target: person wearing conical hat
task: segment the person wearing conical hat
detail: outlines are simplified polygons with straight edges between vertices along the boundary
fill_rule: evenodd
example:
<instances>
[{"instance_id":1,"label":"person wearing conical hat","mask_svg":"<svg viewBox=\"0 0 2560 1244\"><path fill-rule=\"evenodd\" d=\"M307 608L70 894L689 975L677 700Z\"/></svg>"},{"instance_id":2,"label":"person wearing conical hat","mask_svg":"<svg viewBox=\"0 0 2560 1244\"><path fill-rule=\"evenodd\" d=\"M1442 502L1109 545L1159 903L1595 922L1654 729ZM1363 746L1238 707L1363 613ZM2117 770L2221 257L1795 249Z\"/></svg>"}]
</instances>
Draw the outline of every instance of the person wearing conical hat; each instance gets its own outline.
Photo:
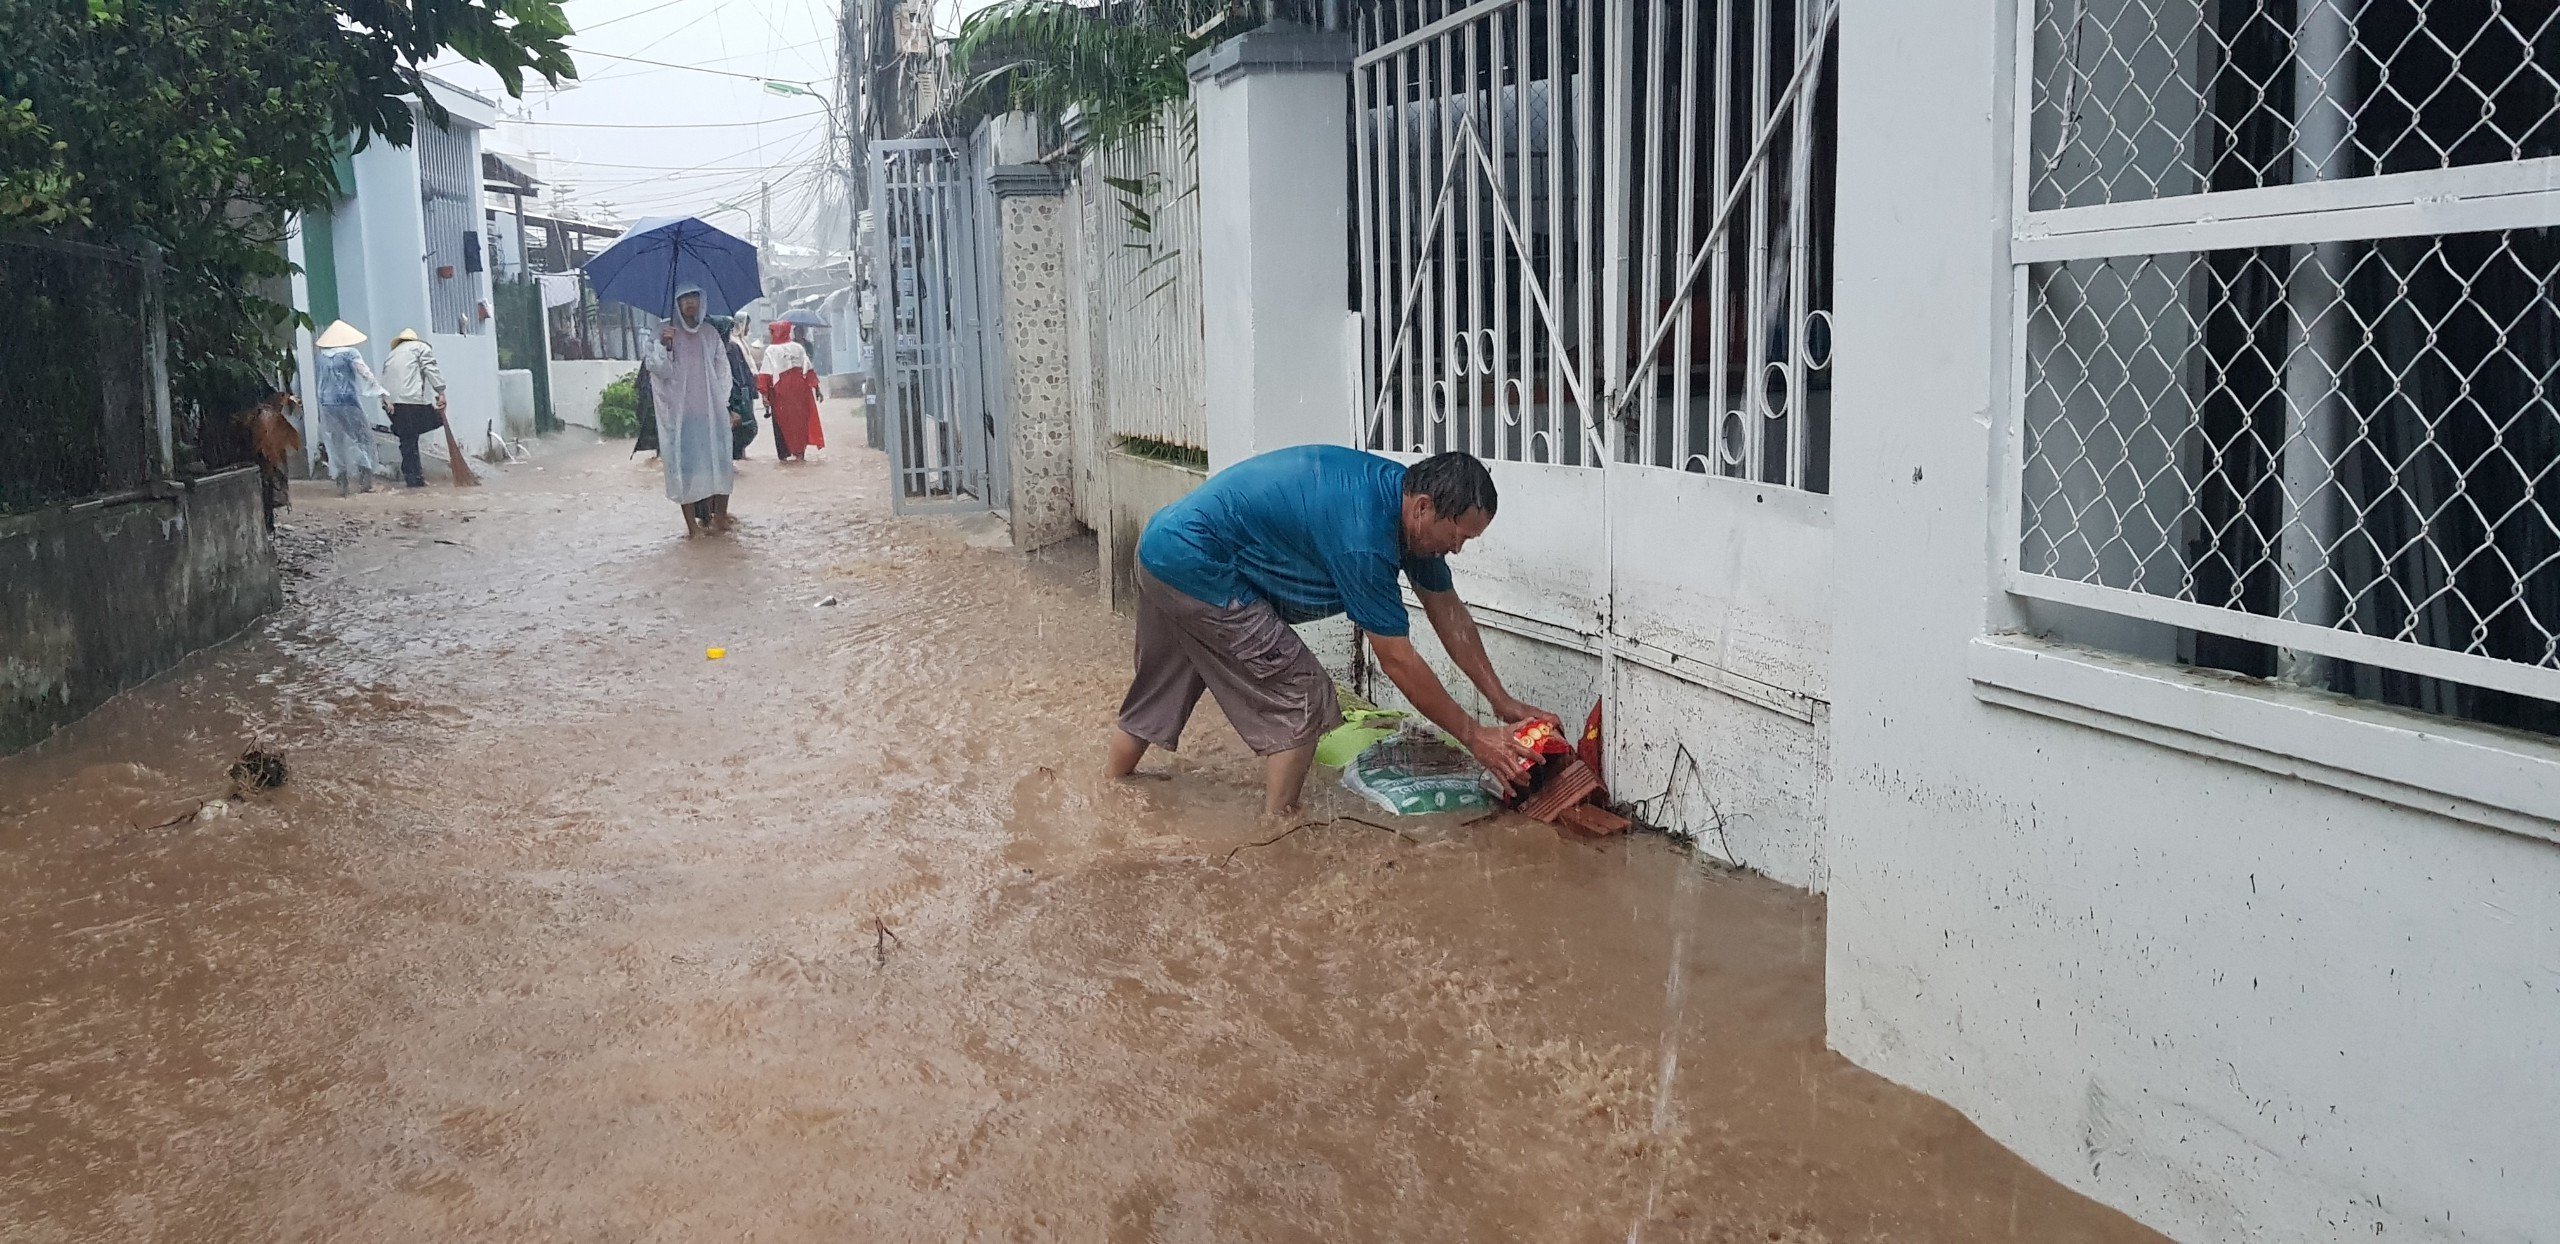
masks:
<instances>
[{"instance_id":1,"label":"person wearing conical hat","mask_svg":"<svg viewBox=\"0 0 2560 1244\"><path fill-rule=\"evenodd\" d=\"M316 338L315 378L319 441L341 497L358 487L371 492L371 476L376 468L372 450L372 427L364 408L368 399L379 405L386 393L356 348L368 338L343 320L336 320Z\"/></svg>"},{"instance_id":2,"label":"person wearing conical hat","mask_svg":"<svg viewBox=\"0 0 2560 1244\"><path fill-rule=\"evenodd\" d=\"M403 329L394 339L383 374L390 403L390 419L394 434L399 438L403 481L411 489L425 486L418 438L443 428L446 417L446 386L434 353L414 329Z\"/></svg>"}]
</instances>

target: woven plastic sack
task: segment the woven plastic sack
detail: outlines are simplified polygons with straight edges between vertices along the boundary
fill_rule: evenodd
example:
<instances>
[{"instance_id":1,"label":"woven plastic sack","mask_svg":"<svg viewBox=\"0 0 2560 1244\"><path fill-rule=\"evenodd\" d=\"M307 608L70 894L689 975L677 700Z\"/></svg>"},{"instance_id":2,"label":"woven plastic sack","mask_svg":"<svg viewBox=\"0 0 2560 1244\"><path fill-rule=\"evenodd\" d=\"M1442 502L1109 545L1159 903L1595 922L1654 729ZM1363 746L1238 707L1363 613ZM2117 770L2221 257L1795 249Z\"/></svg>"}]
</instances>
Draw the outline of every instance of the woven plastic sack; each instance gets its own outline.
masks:
<instances>
[{"instance_id":1,"label":"woven plastic sack","mask_svg":"<svg viewBox=\"0 0 2560 1244\"><path fill-rule=\"evenodd\" d=\"M1401 733L1373 743L1343 769L1342 785L1388 812L1406 816L1474 813L1491 810L1495 805L1483 769L1472 757L1428 735Z\"/></svg>"}]
</instances>

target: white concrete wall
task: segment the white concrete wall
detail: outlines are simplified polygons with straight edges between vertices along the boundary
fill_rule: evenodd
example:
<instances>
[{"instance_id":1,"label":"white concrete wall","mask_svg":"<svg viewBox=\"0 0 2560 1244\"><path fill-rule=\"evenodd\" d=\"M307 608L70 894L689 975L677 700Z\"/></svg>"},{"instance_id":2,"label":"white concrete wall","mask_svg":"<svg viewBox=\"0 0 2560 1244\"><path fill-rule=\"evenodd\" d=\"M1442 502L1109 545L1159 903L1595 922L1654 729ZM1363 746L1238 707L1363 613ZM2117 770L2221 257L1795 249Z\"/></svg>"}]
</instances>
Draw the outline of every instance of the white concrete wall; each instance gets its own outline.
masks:
<instances>
[{"instance_id":1,"label":"white concrete wall","mask_svg":"<svg viewBox=\"0 0 2560 1244\"><path fill-rule=\"evenodd\" d=\"M1195 78L1199 161L1199 190L1208 454L1213 471L1267 450L1300 444L1342 442L1349 422L1351 376L1344 327L1348 313L1348 70L1265 67Z\"/></svg>"},{"instance_id":2,"label":"white concrete wall","mask_svg":"<svg viewBox=\"0 0 2560 1244\"><path fill-rule=\"evenodd\" d=\"M1980 638L2018 622L1991 580L1993 468L2008 386L2011 6L1926 6L1851 0L1842 19L1836 483L1829 837L1829 1040L1851 1059L1948 1101L2043 1169L2184 1241L2550 1240L2560 1218L2560 938L2560 852L2552 819L2448 801L2445 816L2414 811L2393 787L2340 790L2448 740L2471 749L2457 773L2410 773L2411 784L2494 771L2521 773L2506 803L2553 799L2551 745L2229 683L2062 660L2077 686L2044 699L2001 691L2003 652ZM2129 716L2133 691L2155 696L2154 715L2190 714L2195 730L2144 729ZM2296 723L2260 738L2275 752L2215 741L2266 712ZM2382 742L2359 758L2326 749L2329 724Z\"/></svg>"},{"instance_id":3,"label":"white concrete wall","mask_svg":"<svg viewBox=\"0 0 2560 1244\"><path fill-rule=\"evenodd\" d=\"M597 402L603 391L615 380L638 371L639 363L626 360L568 360L552 359L551 364L554 408L564 423L590 429L598 428ZM769 429L761 435L770 435Z\"/></svg>"},{"instance_id":4,"label":"white concrete wall","mask_svg":"<svg viewBox=\"0 0 2560 1244\"><path fill-rule=\"evenodd\" d=\"M503 416L501 427L508 437L532 436L535 417L535 395L532 372L528 369L502 369L499 373L500 406Z\"/></svg>"},{"instance_id":5,"label":"white concrete wall","mask_svg":"<svg viewBox=\"0 0 2560 1244\"><path fill-rule=\"evenodd\" d=\"M1207 478L1204 473L1183 466L1113 451L1104 453L1101 468L1106 493L1100 508L1104 517L1096 525L1099 577L1108 604L1122 613L1133 612L1136 602L1136 547L1148 521L1163 507L1188 494Z\"/></svg>"},{"instance_id":6,"label":"white concrete wall","mask_svg":"<svg viewBox=\"0 0 2560 1244\"><path fill-rule=\"evenodd\" d=\"M448 387L446 418L464 452L477 455L489 449L492 429L504 429L504 403L500 383L495 334L459 335L429 333L424 338L435 352Z\"/></svg>"},{"instance_id":7,"label":"white concrete wall","mask_svg":"<svg viewBox=\"0 0 2560 1244\"><path fill-rule=\"evenodd\" d=\"M316 395L314 335L313 329L296 326L294 330L295 375L293 381L295 394L306 404ZM294 266L290 285L293 307L309 311L310 301L306 262L306 241L300 217L296 216L287 240L287 258ZM318 441L308 410L304 409L296 415L296 424L303 434L304 450L300 470L307 472L318 453Z\"/></svg>"},{"instance_id":8,"label":"white concrete wall","mask_svg":"<svg viewBox=\"0 0 2560 1244\"><path fill-rule=\"evenodd\" d=\"M378 139L351 157L356 176L354 194L339 204L333 231L339 275L341 315L370 338L363 348L369 362L378 372L392 336L404 328L427 329L428 303L419 179L414 153ZM451 384L451 366L440 357Z\"/></svg>"}]
</instances>

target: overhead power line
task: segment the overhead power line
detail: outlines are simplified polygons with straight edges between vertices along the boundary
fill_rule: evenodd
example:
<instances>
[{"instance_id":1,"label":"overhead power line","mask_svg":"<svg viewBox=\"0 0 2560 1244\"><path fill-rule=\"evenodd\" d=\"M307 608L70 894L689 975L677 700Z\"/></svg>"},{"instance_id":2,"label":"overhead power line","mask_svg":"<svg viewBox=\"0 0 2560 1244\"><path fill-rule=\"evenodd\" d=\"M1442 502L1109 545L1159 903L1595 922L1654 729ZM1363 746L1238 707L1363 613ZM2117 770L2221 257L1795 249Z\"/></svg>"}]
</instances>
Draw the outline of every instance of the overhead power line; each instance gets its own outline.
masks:
<instances>
[{"instance_id":1,"label":"overhead power line","mask_svg":"<svg viewBox=\"0 0 2560 1244\"><path fill-rule=\"evenodd\" d=\"M660 4L593 23L580 29L576 33L582 34L674 6L687 0L664 0Z\"/></svg>"},{"instance_id":2,"label":"overhead power line","mask_svg":"<svg viewBox=\"0 0 2560 1244\"><path fill-rule=\"evenodd\" d=\"M602 52L579 48L568 48L574 54L654 66L660 68L693 72L760 82L782 82L805 87L822 80L818 78L799 79L763 74L757 74L715 69Z\"/></svg>"},{"instance_id":3,"label":"overhead power line","mask_svg":"<svg viewBox=\"0 0 2560 1244\"><path fill-rule=\"evenodd\" d=\"M766 125L777 125L804 118L826 116L828 110L816 109L767 119L725 122L685 123L589 123L562 121L510 120L514 124L551 128L657 130L728 128L742 128Z\"/></svg>"}]
</instances>

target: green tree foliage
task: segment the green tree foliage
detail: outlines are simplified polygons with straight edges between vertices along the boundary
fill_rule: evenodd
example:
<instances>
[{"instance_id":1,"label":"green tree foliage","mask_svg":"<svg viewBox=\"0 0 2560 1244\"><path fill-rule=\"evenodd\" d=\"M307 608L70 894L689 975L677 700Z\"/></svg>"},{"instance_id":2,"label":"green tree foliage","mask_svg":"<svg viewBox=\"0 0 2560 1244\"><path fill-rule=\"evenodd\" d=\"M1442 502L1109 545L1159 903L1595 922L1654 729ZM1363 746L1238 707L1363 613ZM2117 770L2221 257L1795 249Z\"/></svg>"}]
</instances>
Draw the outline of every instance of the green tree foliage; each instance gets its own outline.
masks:
<instances>
[{"instance_id":1,"label":"green tree foliage","mask_svg":"<svg viewBox=\"0 0 2560 1244\"><path fill-rule=\"evenodd\" d=\"M281 248L288 213L324 209L340 191L332 167L339 152L380 139L406 146L414 129L410 101L425 96L419 66L448 51L487 66L516 94L530 72L553 82L576 75L562 40L571 32L557 0L0 0L0 232L35 232L123 247L156 246L165 257L173 384L180 401L223 411L245 404L281 371L279 332L293 312L261 292L289 271ZM442 124L445 111L427 97L430 122Z\"/></svg>"},{"instance_id":2,"label":"green tree foliage","mask_svg":"<svg viewBox=\"0 0 2560 1244\"><path fill-rule=\"evenodd\" d=\"M1094 145L1108 147L1156 126L1166 106L1188 99L1187 58L1230 30L1226 0L1108 0L1086 5L1063 0L1001 0L964 20L952 50L953 67L971 95L1060 121L1071 108L1079 113Z\"/></svg>"}]
</instances>

